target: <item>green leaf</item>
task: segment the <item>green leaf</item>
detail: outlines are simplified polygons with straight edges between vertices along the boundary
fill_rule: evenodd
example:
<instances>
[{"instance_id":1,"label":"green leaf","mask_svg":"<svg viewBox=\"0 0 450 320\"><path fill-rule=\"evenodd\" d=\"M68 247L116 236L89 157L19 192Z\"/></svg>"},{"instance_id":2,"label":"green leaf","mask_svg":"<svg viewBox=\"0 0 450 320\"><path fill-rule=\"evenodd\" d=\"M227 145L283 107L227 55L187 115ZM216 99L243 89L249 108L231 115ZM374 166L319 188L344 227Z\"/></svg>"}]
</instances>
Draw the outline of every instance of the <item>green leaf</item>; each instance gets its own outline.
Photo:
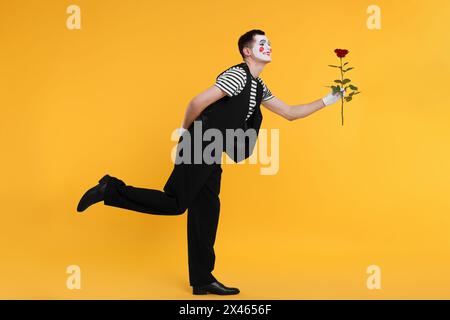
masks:
<instances>
[{"instance_id":1,"label":"green leaf","mask_svg":"<svg viewBox=\"0 0 450 320\"><path fill-rule=\"evenodd\" d=\"M353 96L358 94L361 92L352 92L347 96L352 97L353 97Z\"/></svg>"},{"instance_id":2,"label":"green leaf","mask_svg":"<svg viewBox=\"0 0 450 320\"><path fill-rule=\"evenodd\" d=\"M343 82L340 80L334 80L334 82L342 84Z\"/></svg>"},{"instance_id":3,"label":"green leaf","mask_svg":"<svg viewBox=\"0 0 450 320\"><path fill-rule=\"evenodd\" d=\"M332 91L334 95L335 93L340 91L340 86L332 86Z\"/></svg>"},{"instance_id":4,"label":"green leaf","mask_svg":"<svg viewBox=\"0 0 450 320\"><path fill-rule=\"evenodd\" d=\"M342 65L345 66L350 62L346 62Z\"/></svg>"},{"instance_id":5,"label":"green leaf","mask_svg":"<svg viewBox=\"0 0 450 320\"><path fill-rule=\"evenodd\" d=\"M357 87L353 85L349 85L349 88L353 90L358 90L358 88Z\"/></svg>"},{"instance_id":6,"label":"green leaf","mask_svg":"<svg viewBox=\"0 0 450 320\"><path fill-rule=\"evenodd\" d=\"M340 66L330 65L328 65L328 66L336 68L340 68Z\"/></svg>"},{"instance_id":7,"label":"green leaf","mask_svg":"<svg viewBox=\"0 0 450 320\"><path fill-rule=\"evenodd\" d=\"M345 79L340 83L345 84L346 84L350 82L352 81L349 79Z\"/></svg>"},{"instance_id":8,"label":"green leaf","mask_svg":"<svg viewBox=\"0 0 450 320\"><path fill-rule=\"evenodd\" d=\"M350 102L352 99L352 97L350 96L346 97L345 96L345 100L348 102Z\"/></svg>"},{"instance_id":9,"label":"green leaf","mask_svg":"<svg viewBox=\"0 0 450 320\"><path fill-rule=\"evenodd\" d=\"M344 73L349 71L355 68L353 67L349 67L351 68L348 68L342 71L344 72Z\"/></svg>"}]
</instances>

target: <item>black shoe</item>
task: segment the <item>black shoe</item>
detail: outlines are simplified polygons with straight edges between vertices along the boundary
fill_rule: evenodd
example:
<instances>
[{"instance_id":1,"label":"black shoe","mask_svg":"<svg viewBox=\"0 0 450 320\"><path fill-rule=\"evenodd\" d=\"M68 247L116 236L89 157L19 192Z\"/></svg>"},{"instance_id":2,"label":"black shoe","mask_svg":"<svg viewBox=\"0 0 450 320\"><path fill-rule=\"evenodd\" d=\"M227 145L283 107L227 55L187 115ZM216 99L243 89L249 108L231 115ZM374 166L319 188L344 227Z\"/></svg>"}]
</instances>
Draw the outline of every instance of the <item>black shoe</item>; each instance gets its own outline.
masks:
<instances>
[{"instance_id":1,"label":"black shoe","mask_svg":"<svg viewBox=\"0 0 450 320\"><path fill-rule=\"evenodd\" d=\"M193 294L196 295L206 295L207 293L211 293L221 295L232 295L237 294L240 292L238 288L230 288L225 286L221 283L217 281L213 282L213 283L201 286L193 286Z\"/></svg>"},{"instance_id":2,"label":"black shoe","mask_svg":"<svg viewBox=\"0 0 450 320\"><path fill-rule=\"evenodd\" d=\"M94 204L103 200L104 198L104 194L106 186L108 181L111 177L108 175L106 175L99 180L99 184L95 186L90 189L83 195L78 204L77 209L78 212L81 212L85 210L90 206Z\"/></svg>"}]
</instances>

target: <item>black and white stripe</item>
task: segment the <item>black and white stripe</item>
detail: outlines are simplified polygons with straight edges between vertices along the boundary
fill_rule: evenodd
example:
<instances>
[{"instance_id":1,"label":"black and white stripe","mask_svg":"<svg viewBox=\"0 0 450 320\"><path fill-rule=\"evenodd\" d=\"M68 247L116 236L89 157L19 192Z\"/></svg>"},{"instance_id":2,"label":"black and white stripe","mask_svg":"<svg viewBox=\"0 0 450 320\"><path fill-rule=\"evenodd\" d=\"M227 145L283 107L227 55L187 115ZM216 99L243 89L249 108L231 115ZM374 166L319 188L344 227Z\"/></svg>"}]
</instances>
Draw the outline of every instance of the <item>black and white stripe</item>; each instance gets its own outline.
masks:
<instances>
[{"instance_id":1,"label":"black and white stripe","mask_svg":"<svg viewBox=\"0 0 450 320\"><path fill-rule=\"evenodd\" d=\"M256 99L257 87L257 83L253 78L251 81L250 95L249 110L248 112L245 120L246 120L250 117L253 112L256 105Z\"/></svg>"},{"instance_id":2,"label":"black and white stripe","mask_svg":"<svg viewBox=\"0 0 450 320\"><path fill-rule=\"evenodd\" d=\"M244 69L240 67L232 67L227 70L217 77L215 85L224 91L225 91L228 96L235 96L239 94L245 86L247 77L246 78L246 73Z\"/></svg>"},{"instance_id":3,"label":"black and white stripe","mask_svg":"<svg viewBox=\"0 0 450 320\"><path fill-rule=\"evenodd\" d=\"M246 84L247 79L247 75L245 70L241 67L236 66L228 69L221 74L216 78L215 86L221 89L229 96L235 96L241 93ZM258 82L259 82L263 89L262 101L266 101L274 97L270 91L261 78L257 77L256 80L252 77L251 82L250 95L249 106L249 110L245 120L247 120L253 113L256 106L256 98Z\"/></svg>"},{"instance_id":4,"label":"black and white stripe","mask_svg":"<svg viewBox=\"0 0 450 320\"><path fill-rule=\"evenodd\" d=\"M263 94L262 101L266 101L274 97L271 92L261 78L258 77L258 79L261 84L263 88Z\"/></svg>"}]
</instances>

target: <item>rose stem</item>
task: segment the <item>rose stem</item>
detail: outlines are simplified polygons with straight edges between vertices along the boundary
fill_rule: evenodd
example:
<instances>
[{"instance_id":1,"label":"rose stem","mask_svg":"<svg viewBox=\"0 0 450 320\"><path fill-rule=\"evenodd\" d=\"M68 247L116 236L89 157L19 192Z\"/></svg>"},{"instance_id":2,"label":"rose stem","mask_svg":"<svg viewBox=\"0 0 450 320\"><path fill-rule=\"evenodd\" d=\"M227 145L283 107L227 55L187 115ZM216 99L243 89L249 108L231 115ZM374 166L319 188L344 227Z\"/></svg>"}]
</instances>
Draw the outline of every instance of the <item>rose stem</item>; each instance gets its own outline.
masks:
<instances>
[{"instance_id":1,"label":"rose stem","mask_svg":"<svg viewBox=\"0 0 450 320\"><path fill-rule=\"evenodd\" d=\"M343 107L344 102L343 93L342 91L341 96L341 117L342 127L344 124ZM341 72L342 89L344 89L343 78L343 70L342 57L340 57L340 62L341 66L340 70Z\"/></svg>"}]
</instances>

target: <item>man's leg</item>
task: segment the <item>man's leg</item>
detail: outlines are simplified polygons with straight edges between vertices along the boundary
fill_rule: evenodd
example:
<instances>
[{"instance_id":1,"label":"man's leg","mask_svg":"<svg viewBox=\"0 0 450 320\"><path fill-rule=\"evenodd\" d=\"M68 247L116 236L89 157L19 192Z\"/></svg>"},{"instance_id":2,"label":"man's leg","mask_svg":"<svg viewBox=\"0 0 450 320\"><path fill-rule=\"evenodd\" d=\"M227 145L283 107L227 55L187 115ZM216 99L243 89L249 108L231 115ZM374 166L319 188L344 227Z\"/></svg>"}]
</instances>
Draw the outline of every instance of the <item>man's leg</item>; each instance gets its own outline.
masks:
<instances>
[{"instance_id":1,"label":"man's leg","mask_svg":"<svg viewBox=\"0 0 450 320\"><path fill-rule=\"evenodd\" d=\"M107 205L140 212L145 213L161 215L175 215L184 213L196 196L213 171L212 165L198 164L185 164L176 164L162 191L160 190L141 188L127 185L121 180L115 177L110 178L105 189L104 200L104 204Z\"/></svg>"},{"instance_id":2,"label":"man's leg","mask_svg":"<svg viewBox=\"0 0 450 320\"><path fill-rule=\"evenodd\" d=\"M199 158L202 158L204 149L208 142L191 139L187 147L191 147L190 154L183 159L186 160L190 157L190 161L185 162L179 161L185 151L181 146L180 142L184 140L184 135L179 138L176 152L177 160L172 172L165 185L163 191L151 189L140 188L125 184L122 180L112 177L107 184L104 196L104 204L140 212L161 215L175 215L184 213L207 181L217 164L195 163L195 158L194 153L198 151L196 147L197 142L201 145ZM194 138L194 127L192 124L189 128L190 136Z\"/></svg>"},{"instance_id":3,"label":"man's leg","mask_svg":"<svg viewBox=\"0 0 450 320\"><path fill-rule=\"evenodd\" d=\"M222 169L220 165L214 165L214 169L206 182L196 196L193 202L188 208L188 215L187 220L189 277L191 286L199 286L212 283L217 280L211 273L214 268L215 260L214 245L219 218L220 204L219 195Z\"/></svg>"}]
</instances>

